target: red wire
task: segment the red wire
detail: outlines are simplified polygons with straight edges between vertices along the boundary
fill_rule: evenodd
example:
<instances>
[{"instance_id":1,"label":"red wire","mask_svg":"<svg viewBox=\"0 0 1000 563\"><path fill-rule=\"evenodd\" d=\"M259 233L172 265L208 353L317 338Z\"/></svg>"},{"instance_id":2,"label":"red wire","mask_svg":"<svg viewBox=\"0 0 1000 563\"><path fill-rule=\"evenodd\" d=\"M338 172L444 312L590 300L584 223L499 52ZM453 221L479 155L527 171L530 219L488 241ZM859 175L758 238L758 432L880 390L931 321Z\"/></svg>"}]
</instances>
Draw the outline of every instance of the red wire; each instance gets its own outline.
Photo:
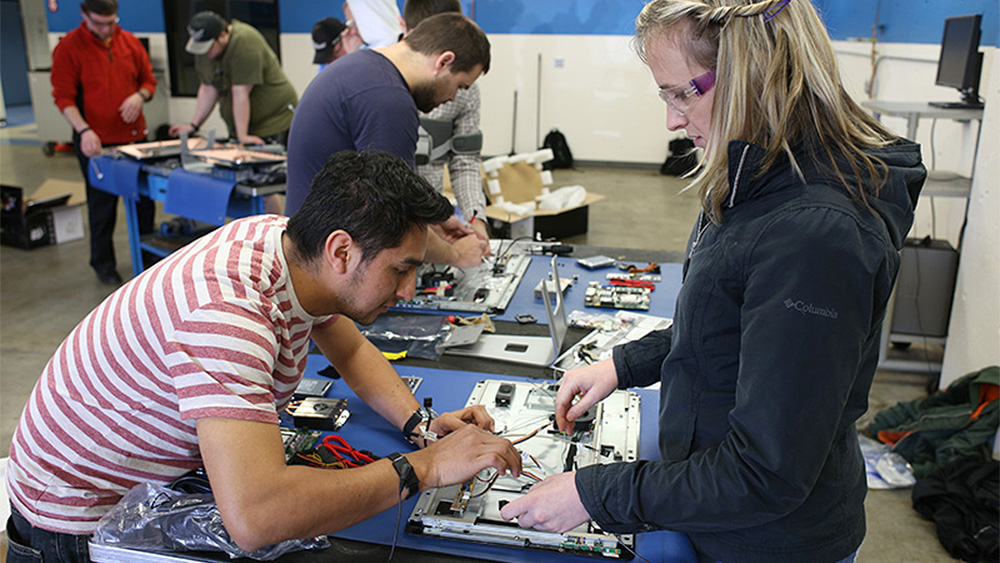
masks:
<instances>
[{"instance_id":1,"label":"red wire","mask_svg":"<svg viewBox=\"0 0 1000 563\"><path fill-rule=\"evenodd\" d=\"M655 290L655 283L650 281L642 280L613 279L612 279L609 284L615 286L636 287L647 288L651 291Z\"/></svg>"},{"instance_id":2,"label":"red wire","mask_svg":"<svg viewBox=\"0 0 1000 563\"><path fill-rule=\"evenodd\" d=\"M322 444L338 459L353 467L375 462L373 458L355 449L343 438L337 435L328 435L323 438Z\"/></svg>"}]
</instances>

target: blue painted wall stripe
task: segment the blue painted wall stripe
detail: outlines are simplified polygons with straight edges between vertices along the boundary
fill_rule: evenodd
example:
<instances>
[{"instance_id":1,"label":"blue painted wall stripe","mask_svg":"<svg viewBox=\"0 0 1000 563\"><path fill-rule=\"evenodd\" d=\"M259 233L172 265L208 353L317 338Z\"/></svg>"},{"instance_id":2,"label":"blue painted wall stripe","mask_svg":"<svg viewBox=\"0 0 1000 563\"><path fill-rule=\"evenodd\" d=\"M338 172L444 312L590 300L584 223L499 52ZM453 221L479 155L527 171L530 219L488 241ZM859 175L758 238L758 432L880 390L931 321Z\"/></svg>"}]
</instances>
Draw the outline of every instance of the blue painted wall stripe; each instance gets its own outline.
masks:
<instances>
[{"instance_id":1,"label":"blue painted wall stripe","mask_svg":"<svg viewBox=\"0 0 1000 563\"><path fill-rule=\"evenodd\" d=\"M942 35L944 19L950 16L983 13L981 45L1000 46L1000 0L813 0L820 12L833 39L844 40L855 37L871 37L877 10L880 29L879 40L884 42L938 44ZM495 34L584 35L631 35L635 16L641 9L646 0L476 0L475 18L487 33ZM279 0L281 32L286 33L309 33L314 23L321 18L331 16L343 18L339 0L322 3L305 0ZM165 28L161 4L153 0L120 0L120 14L124 28L137 33L163 33ZM48 14L49 27L52 32L67 32L80 24L78 4L71 0L63 0L57 12ZM463 9L469 12L472 0L462 0ZM401 8L405 0L396 0Z\"/></svg>"}]
</instances>

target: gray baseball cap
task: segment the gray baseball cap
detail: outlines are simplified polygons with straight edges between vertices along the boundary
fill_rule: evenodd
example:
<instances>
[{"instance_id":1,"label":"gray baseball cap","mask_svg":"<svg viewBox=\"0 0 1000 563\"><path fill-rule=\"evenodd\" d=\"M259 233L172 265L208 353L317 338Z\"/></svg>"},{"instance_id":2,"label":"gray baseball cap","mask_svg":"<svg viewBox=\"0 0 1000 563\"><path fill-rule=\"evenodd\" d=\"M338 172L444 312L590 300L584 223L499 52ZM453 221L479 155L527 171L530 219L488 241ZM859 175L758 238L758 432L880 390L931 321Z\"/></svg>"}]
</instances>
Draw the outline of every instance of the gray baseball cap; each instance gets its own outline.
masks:
<instances>
[{"instance_id":1,"label":"gray baseball cap","mask_svg":"<svg viewBox=\"0 0 1000 563\"><path fill-rule=\"evenodd\" d=\"M205 55L212 46L214 42L226 27L226 22L221 16L214 12L210 11L203 11L194 16L187 27L187 31L189 35L189 39L184 50L195 55Z\"/></svg>"}]
</instances>

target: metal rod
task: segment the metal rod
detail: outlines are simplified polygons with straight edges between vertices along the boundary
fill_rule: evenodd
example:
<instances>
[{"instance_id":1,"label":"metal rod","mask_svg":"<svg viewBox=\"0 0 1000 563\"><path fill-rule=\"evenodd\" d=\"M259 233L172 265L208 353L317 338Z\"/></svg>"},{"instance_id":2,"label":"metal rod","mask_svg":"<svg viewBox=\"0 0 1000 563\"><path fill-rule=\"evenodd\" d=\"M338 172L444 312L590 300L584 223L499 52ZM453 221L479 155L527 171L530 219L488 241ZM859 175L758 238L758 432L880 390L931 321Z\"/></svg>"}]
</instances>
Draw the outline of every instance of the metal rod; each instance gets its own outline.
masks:
<instances>
[{"instance_id":1,"label":"metal rod","mask_svg":"<svg viewBox=\"0 0 1000 563\"><path fill-rule=\"evenodd\" d=\"M538 52L537 65L536 101L536 139L535 148L541 148L540 133L541 96L542 66L542 54Z\"/></svg>"},{"instance_id":2,"label":"metal rod","mask_svg":"<svg viewBox=\"0 0 1000 563\"><path fill-rule=\"evenodd\" d=\"M513 98L513 107L512 130L512 141L510 155L516 154L515 148L516 136L517 105L518 97L518 91L514 89Z\"/></svg>"}]
</instances>

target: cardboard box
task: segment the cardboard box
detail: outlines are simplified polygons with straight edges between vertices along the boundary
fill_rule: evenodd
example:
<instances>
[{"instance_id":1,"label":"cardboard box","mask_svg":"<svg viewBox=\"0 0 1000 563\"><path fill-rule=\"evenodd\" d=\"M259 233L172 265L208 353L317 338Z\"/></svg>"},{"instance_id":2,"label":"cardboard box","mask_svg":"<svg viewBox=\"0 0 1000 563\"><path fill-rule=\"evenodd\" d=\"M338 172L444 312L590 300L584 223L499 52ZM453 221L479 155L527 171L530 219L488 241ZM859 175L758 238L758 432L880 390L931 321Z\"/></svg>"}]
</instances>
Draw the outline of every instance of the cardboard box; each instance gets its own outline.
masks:
<instances>
[{"instance_id":1,"label":"cardboard box","mask_svg":"<svg viewBox=\"0 0 1000 563\"><path fill-rule=\"evenodd\" d=\"M582 204L576 206L554 211L546 210L537 210L527 215L516 215L492 204L486 207L485 213L494 237L514 239L520 237L533 237L538 233L543 238L564 238L586 233L588 229L589 207L592 203L602 200L605 196L588 191L587 195ZM542 195L544 187L541 174L534 165L524 162L504 163L497 173L502 197L507 201L520 204L531 201ZM487 197L494 201L497 194L490 194L487 182L491 179L484 173L484 187L487 191Z\"/></svg>"},{"instance_id":2,"label":"cardboard box","mask_svg":"<svg viewBox=\"0 0 1000 563\"><path fill-rule=\"evenodd\" d=\"M58 180L47 180L29 199L25 199L23 188L3 185L0 189L0 200L3 206L0 215L0 244L27 249L81 239L84 235L82 207L85 202L85 185L81 182L70 182Z\"/></svg>"}]
</instances>

